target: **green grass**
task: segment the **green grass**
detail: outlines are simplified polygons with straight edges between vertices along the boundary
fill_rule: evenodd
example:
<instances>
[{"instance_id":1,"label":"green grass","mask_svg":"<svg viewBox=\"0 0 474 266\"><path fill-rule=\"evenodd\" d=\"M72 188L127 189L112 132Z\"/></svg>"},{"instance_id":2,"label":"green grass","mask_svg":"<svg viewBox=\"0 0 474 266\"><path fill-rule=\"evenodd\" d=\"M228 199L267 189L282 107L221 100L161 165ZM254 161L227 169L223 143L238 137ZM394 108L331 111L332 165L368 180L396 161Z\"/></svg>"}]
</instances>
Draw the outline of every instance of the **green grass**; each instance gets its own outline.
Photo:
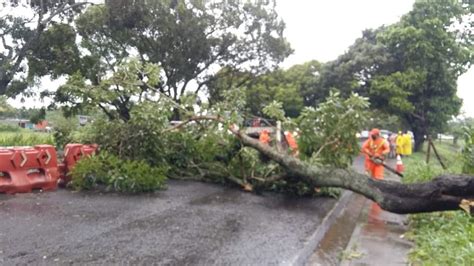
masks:
<instances>
[{"instance_id":1,"label":"green grass","mask_svg":"<svg viewBox=\"0 0 474 266\"><path fill-rule=\"evenodd\" d=\"M464 212L458 211L448 212L412 215L410 221L411 230L407 236L411 239L415 241L415 247L410 253L409 257L411 262L415 265L474 265L474 218Z\"/></svg>"},{"instance_id":2,"label":"green grass","mask_svg":"<svg viewBox=\"0 0 474 266\"><path fill-rule=\"evenodd\" d=\"M419 182L425 182L431 180L434 176L446 173L460 173L463 165L462 156L460 152L460 146L454 145L450 142L435 142L436 149L440 155L441 159L447 168L447 170L443 169L432 149L429 163L426 163L426 157L427 145L425 144L422 152L414 153L411 156L403 158L403 162L406 168L404 182L408 183Z\"/></svg>"},{"instance_id":3,"label":"green grass","mask_svg":"<svg viewBox=\"0 0 474 266\"><path fill-rule=\"evenodd\" d=\"M54 145L54 139L52 135L48 133L35 132L27 130L23 130L16 132L0 132L0 146L32 146L40 144L47 144Z\"/></svg>"},{"instance_id":4,"label":"green grass","mask_svg":"<svg viewBox=\"0 0 474 266\"><path fill-rule=\"evenodd\" d=\"M23 129L18 126L18 125L6 123L0 123L0 132L18 132Z\"/></svg>"},{"instance_id":5,"label":"green grass","mask_svg":"<svg viewBox=\"0 0 474 266\"><path fill-rule=\"evenodd\" d=\"M411 263L415 265L474 265L474 218L462 211L453 211L449 212L442 212L423 214L410 215L410 229L407 235L415 244L409 255ZM455 146L447 142L435 142L435 145L443 161L448 167L447 171L442 168L432 152L429 164L425 163L426 155L426 147L424 147L423 152L415 153L411 156L403 159L406 169L404 182L410 183L417 182L425 182L440 174L447 173L460 173L462 168L462 161L459 146Z\"/></svg>"}]
</instances>

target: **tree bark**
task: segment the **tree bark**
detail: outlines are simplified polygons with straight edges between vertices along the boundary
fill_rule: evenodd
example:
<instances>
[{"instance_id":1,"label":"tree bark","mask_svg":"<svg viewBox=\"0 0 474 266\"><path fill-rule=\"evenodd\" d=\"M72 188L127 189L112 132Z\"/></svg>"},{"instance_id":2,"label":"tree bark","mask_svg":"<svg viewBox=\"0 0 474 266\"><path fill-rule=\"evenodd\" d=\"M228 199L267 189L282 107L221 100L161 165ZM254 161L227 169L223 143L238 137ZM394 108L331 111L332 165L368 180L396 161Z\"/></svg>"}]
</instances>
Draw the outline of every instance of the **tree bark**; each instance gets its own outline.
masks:
<instances>
[{"instance_id":1,"label":"tree bark","mask_svg":"<svg viewBox=\"0 0 474 266\"><path fill-rule=\"evenodd\" d=\"M426 135L425 131L420 129L415 128L411 129L413 130L414 138L415 142L414 151L417 152L421 151L425 140L425 138L424 136Z\"/></svg>"},{"instance_id":2,"label":"tree bark","mask_svg":"<svg viewBox=\"0 0 474 266\"><path fill-rule=\"evenodd\" d=\"M307 182L315 187L337 187L347 189L364 196L379 204L381 208L387 211L403 214L439 211L456 210L463 209L459 206L463 200L474 199L474 176L460 175L445 175L439 176L428 182L411 184L404 184L399 182L373 179L354 170L329 167L319 167L300 160L288 154L280 152L268 145L260 142L231 125L228 129L241 140L242 145L253 148L277 163L285 169L287 173L286 178L298 178ZM166 131L179 129L191 121L210 120L225 123L222 118L211 115L207 116L195 116Z\"/></svg>"},{"instance_id":3,"label":"tree bark","mask_svg":"<svg viewBox=\"0 0 474 266\"><path fill-rule=\"evenodd\" d=\"M362 195L372 200L377 203L385 210L399 214L454 210L459 210L462 199L474 199L474 177L462 175L444 175L436 177L432 181L424 183L408 184L403 184L399 182L372 179L353 170L326 167L322 168L314 165L310 165L294 157L279 152L271 147L256 140L238 131L230 129L241 139L243 145L251 147L257 150L276 162L286 169L291 176L299 178L308 182L316 187L337 187L347 189Z\"/></svg>"}]
</instances>

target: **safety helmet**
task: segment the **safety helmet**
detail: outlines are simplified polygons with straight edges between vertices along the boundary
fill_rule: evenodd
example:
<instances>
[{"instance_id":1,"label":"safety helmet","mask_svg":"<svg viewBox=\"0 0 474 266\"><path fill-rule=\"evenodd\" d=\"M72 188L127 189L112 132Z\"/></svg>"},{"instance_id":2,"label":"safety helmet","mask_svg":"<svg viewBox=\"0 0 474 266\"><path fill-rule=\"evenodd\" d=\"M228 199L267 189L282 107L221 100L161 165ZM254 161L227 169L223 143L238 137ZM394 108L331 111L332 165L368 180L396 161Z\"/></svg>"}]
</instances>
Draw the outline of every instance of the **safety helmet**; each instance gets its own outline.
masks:
<instances>
[{"instance_id":1,"label":"safety helmet","mask_svg":"<svg viewBox=\"0 0 474 266\"><path fill-rule=\"evenodd\" d=\"M380 134L380 130L378 128L374 128L370 131L370 135L375 135L379 136Z\"/></svg>"}]
</instances>

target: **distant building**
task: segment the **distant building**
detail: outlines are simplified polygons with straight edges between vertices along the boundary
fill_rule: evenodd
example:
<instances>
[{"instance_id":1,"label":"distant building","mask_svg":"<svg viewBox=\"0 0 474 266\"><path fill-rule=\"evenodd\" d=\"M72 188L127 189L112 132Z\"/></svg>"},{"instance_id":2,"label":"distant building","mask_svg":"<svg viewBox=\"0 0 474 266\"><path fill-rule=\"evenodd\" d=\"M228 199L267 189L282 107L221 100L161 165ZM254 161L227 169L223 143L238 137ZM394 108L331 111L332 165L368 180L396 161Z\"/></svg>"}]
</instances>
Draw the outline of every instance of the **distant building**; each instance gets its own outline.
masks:
<instances>
[{"instance_id":1,"label":"distant building","mask_svg":"<svg viewBox=\"0 0 474 266\"><path fill-rule=\"evenodd\" d=\"M45 131L47 129L48 125L48 121L47 120L43 120L41 121L34 126L35 131L36 130Z\"/></svg>"},{"instance_id":2,"label":"distant building","mask_svg":"<svg viewBox=\"0 0 474 266\"><path fill-rule=\"evenodd\" d=\"M22 128L29 129L34 129L34 124L32 123L28 120L19 120L18 122L18 126Z\"/></svg>"},{"instance_id":3,"label":"distant building","mask_svg":"<svg viewBox=\"0 0 474 266\"><path fill-rule=\"evenodd\" d=\"M35 130L42 131L46 131L48 126L48 121L46 120L44 120L36 124L31 123L29 120L19 120L18 122L18 126L22 128Z\"/></svg>"}]
</instances>

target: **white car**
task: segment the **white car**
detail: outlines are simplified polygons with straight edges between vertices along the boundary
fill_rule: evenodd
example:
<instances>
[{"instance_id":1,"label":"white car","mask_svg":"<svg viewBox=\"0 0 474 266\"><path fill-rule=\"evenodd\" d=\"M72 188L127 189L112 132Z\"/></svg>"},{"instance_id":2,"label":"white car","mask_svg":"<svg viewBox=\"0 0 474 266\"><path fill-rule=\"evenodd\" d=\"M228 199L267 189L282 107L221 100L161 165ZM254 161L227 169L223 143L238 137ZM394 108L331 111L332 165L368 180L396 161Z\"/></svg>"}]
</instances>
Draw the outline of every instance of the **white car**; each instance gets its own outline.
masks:
<instances>
[{"instance_id":1,"label":"white car","mask_svg":"<svg viewBox=\"0 0 474 266\"><path fill-rule=\"evenodd\" d=\"M388 138L391 133L390 131L386 130L380 130L380 132L381 136L385 139L389 139Z\"/></svg>"}]
</instances>

